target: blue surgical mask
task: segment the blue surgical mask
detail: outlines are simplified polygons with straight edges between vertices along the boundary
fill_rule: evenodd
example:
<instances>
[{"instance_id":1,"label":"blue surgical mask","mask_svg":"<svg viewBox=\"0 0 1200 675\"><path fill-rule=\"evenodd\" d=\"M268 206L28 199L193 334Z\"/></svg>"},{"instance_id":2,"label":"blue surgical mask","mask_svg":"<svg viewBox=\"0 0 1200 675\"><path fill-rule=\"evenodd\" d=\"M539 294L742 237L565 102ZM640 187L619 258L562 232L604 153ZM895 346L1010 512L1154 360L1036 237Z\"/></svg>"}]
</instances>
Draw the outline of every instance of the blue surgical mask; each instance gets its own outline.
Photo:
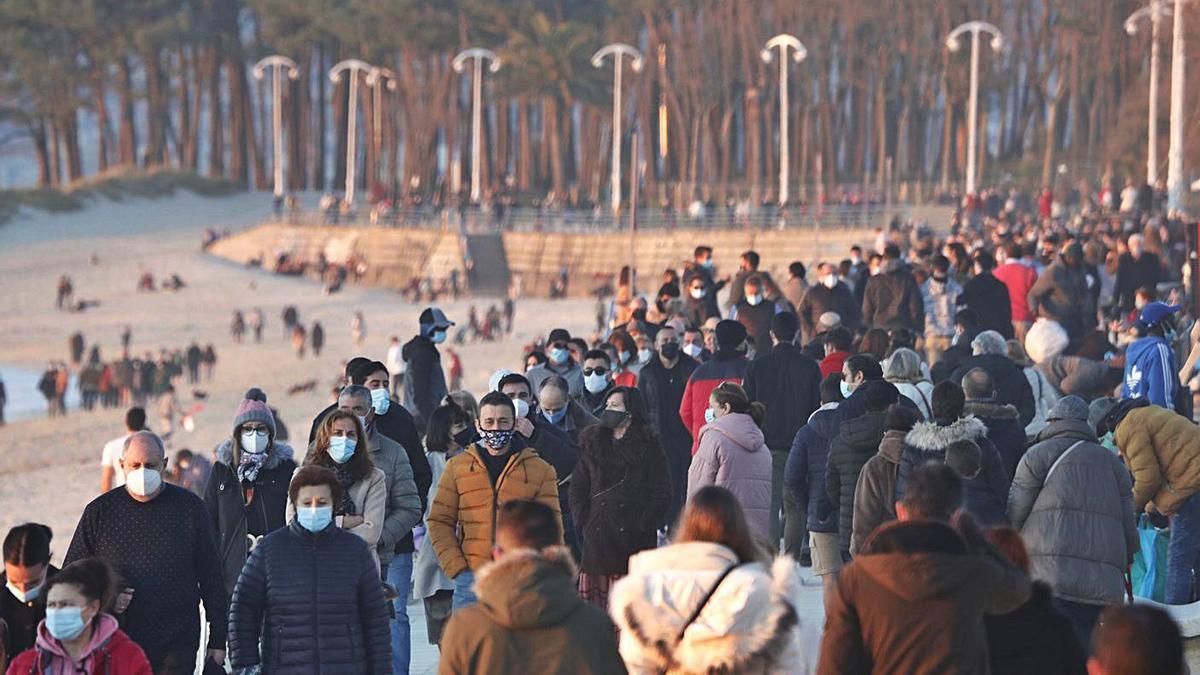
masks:
<instances>
[{"instance_id":1,"label":"blue surgical mask","mask_svg":"<svg viewBox=\"0 0 1200 675\"><path fill-rule=\"evenodd\" d=\"M82 617L82 608L73 606L48 608L46 612L45 625L49 633L56 639L60 641L69 641L79 636L87 626Z\"/></svg>"},{"instance_id":2,"label":"blue surgical mask","mask_svg":"<svg viewBox=\"0 0 1200 675\"><path fill-rule=\"evenodd\" d=\"M710 257L699 264L704 268L710 270L713 268L713 261Z\"/></svg>"},{"instance_id":3,"label":"blue surgical mask","mask_svg":"<svg viewBox=\"0 0 1200 675\"><path fill-rule=\"evenodd\" d=\"M638 360L639 364L645 364L649 363L652 358L654 354L654 350L647 348L639 349L638 356Z\"/></svg>"},{"instance_id":4,"label":"blue surgical mask","mask_svg":"<svg viewBox=\"0 0 1200 675\"><path fill-rule=\"evenodd\" d=\"M328 452L331 459L339 464L343 464L352 458L354 454L356 446L356 440L345 436L331 436Z\"/></svg>"},{"instance_id":5,"label":"blue surgical mask","mask_svg":"<svg viewBox=\"0 0 1200 675\"><path fill-rule=\"evenodd\" d=\"M605 375L593 374L585 376L585 387L587 391L593 394L598 394L603 391L607 386L607 379Z\"/></svg>"},{"instance_id":6,"label":"blue surgical mask","mask_svg":"<svg viewBox=\"0 0 1200 675\"><path fill-rule=\"evenodd\" d=\"M444 330L438 330L431 333L430 339L433 343L438 344L445 342L448 333Z\"/></svg>"},{"instance_id":7,"label":"blue surgical mask","mask_svg":"<svg viewBox=\"0 0 1200 675\"><path fill-rule=\"evenodd\" d=\"M762 295L757 294L745 296L747 301L751 306L756 306L760 304L763 300Z\"/></svg>"},{"instance_id":8,"label":"blue surgical mask","mask_svg":"<svg viewBox=\"0 0 1200 675\"><path fill-rule=\"evenodd\" d=\"M712 408L706 408L705 413L705 420L706 424L711 424L715 419L715 414Z\"/></svg>"},{"instance_id":9,"label":"blue surgical mask","mask_svg":"<svg viewBox=\"0 0 1200 675\"><path fill-rule=\"evenodd\" d=\"M548 356L551 362L557 365L561 365L567 361L570 355L569 349L563 348L556 348L551 350Z\"/></svg>"},{"instance_id":10,"label":"blue surgical mask","mask_svg":"<svg viewBox=\"0 0 1200 675\"><path fill-rule=\"evenodd\" d=\"M630 357L630 353L627 351L620 351L618 354L618 363L623 366L629 361Z\"/></svg>"},{"instance_id":11,"label":"blue surgical mask","mask_svg":"<svg viewBox=\"0 0 1200 675\"><path fill-rule=\"evenodd\" d=\"M371 390L372 405L377 416L386 414L390 407L390 398L387 389L382 387L378 389Z\"/></svg>"},{"instance_id":12,"label":"blue surgical mask","mask_svg":"<svg viewBox=\"0 0 1200 675\"><path fill-rule=\"evenodd\" d=\"M326 529L331 523L333 519L333 513L332 506L326 505L310 507L304 506L296 508L296 518L298 523L305 529L313 533L317 533Z\"/></svg>"},{"instance_id":13,"label":"blue surgical mask","mask_svg":"<svg viewBox=\"0 0 1200 675\"><path fill-rule=\"evenodd\" d=\"M853 393L853 389L848 382L844 381L840 381L840 390L844 398L849 398Z\"/></svg>"},{"instance_id":14,"label":"blue surgical mask","mask_svg":"<svg viewBox=\"0 0 1200 675\"><path fill-rule=\"evenodd\" d=\"M567 413L567 408L564 406L563 408L553 413L548 412L544 409L541 411L544 418L553 424L559 424L565 417Z\"/></svg>"}]
</instances>

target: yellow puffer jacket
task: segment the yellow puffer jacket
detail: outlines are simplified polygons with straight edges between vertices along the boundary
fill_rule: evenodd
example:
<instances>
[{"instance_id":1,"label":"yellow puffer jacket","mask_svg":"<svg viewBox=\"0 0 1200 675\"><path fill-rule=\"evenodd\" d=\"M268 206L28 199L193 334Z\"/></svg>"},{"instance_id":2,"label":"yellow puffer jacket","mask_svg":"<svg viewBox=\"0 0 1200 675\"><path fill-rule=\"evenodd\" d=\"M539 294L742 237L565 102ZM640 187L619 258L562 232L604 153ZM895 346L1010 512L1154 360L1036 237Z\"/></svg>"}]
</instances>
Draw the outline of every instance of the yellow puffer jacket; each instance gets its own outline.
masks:
<instances>
[{"instance_id":1,"label":"yellow puffer jacket","mask_svg":"<svg viewBox=\"0 0 1200 675\"><path fill-rule=\"evenodd\" d=\"M477 570L492 561L491 553L497 509L504 503L514 500L536 500L552 508L561 522L556 471L531 448L521 449L511 457L494 487L482 458L483 449L475 445L449 460L438 484L427 522L428 533L442 569L452 579L465 570Z\"/></svg>"},{"instance_id":2,"label":"yellow puffer jacket","mask_svg":"<svg viewBox=\"0 0 1200 675\"><path fill-rule=\"evenodd\" d=\"M1200 490L1200 428L1188 419L1162 407L1152 405L1131 410L1114 432L1114 441L1133 476L1133 497L1135 509L1140 512L1150 503L1160 514L1169 515L1176 513L1184 500Z\"/></svg>"}]
</instances>

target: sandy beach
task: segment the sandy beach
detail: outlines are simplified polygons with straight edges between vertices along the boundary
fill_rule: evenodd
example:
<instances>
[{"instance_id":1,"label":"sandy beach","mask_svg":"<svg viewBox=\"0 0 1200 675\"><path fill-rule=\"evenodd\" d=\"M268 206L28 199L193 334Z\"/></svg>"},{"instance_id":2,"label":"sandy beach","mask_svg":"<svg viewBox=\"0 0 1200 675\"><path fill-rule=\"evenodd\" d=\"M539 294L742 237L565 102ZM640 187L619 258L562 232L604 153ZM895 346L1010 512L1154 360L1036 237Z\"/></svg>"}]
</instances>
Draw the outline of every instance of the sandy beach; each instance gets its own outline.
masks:
<instances>
[{"instance_id":1,"label":"sandy beach","mask_svg":"<svg viewBox=\"0 0 1200 675\"><path fill-rule=\"evenodd\" d=\"M0 227L0 277L5 281L0 300L0 368L42 369L49 359L67 360L67 336L82 330L88 345L98 344L105 360L118 356L123 326L132 326L132 353L187 346L191 340L215 344L218 360L214 380L197 386L208 394L193 432L176 431L172 452L185 447L208 454L230 431L233 412L247 387L261 386L295 436L306 437L313 415L328 403L329 390L343 360L356 355L349 330L354 312L361 309L368 319L364 355L383 360L392 334L405 341L415 334L419 309L391 291L349 286L336 295L324 296L317 282L248 269L203 253L199 247L205 227L234 230L253 225L268 215L270 197L254 193L214 199L184 193L160 200L98 201L82 212L62 214L29 213ZM99 464L103 443L123 433L122 410L71 411L65 418L45 418L43 406L37 415L0 428L0 532L29 519L49 524L55 532L55 560L61 560L83 507L99 493ZM519 301L513 337L501 342L463 345L459 350L465 368L464 387L481 392L493 368L521 366L521 346L559 324L575 331L591 330L594 313L592 301ZM322 321L328 340L320 358L297 359L283 335L281 309L287 304L297 305L302 323ZM263 343L234 345L228 330L234 310L261 307L267 319ZM75 296L101 302L81 314L59 311L54 308L55 282L64 272L74 278ZM142 268L158 277L177 272L188 285L179 292L137 293L136 282ZM478 303L481 315L491 300L475 299L440 304L451 319L465 323L469 304ZM287 388L314 379L316 390L289 397ZM179 387L180 403L192 407L191 386ZM39 396L35 391L14 392L10 383L9 398Z\"/></svg>"}]
</instances>

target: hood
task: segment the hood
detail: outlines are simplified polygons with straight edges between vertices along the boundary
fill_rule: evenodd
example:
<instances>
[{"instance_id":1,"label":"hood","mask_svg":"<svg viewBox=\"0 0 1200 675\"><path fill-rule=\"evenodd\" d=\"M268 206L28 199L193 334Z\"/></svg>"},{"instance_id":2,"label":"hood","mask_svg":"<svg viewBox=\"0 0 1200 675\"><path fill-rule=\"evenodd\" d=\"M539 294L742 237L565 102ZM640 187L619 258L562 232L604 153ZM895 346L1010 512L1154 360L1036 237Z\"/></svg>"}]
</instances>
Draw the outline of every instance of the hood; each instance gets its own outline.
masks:
<instances>
[{"instance_id":1,"label":"hood","mask_svg":"<svg viewBox=\"0 0 1200 675\"><path fill-rule=\"evenodd\" d=\"M837 410L837 403L827 404L813 413L806 424L821 438L828 441L837 435L839 430L839 416Z\"/></svg>"},{"instance_id":2,"label":"hood","mask_svg":"<svg viewBox=\"0 0 1200 675\"><path fill-rule=\"evenodd\" d=\"M582 604L576 585L577 571L568 548L559 546L540 551L525 549L507 552L503 558L481 568L477 574L474 589L478 596L480 605L491 618L504 627L512 629L534 629L559 625Z\"/></svg>"},{"instance_id":3,"label":"hood","mask_svg":"<svg viewBox=\"0 0 1200 675\"><path fill-rule=\"evenodd\" d=\"M887 411L877 411L875 412L868 412L850 421L842 422L840 429L841 435L847 443L853 446L872 445L877 445L883 436L886 425Z\"/></svg>"},{"instance_id":4,"label":"hood","mask_svg":"<svg viewBox=\"0 0 1200 675\"><path fill-rule=\"evenodd\" d=\"M731 413L718 418L706 426L707 431L719 433L747 452L754 452L764 449L764 434L748 413Z\"/></svg>"},{"instance_id":5,"label":"hood","mask_svg":"<svg viewBox=\"0 0 1200 675\"><path fill-rule=\"evenodd\" d=\"M964 415L970 415L985 420L1010 420L1014 421L1019 419L1019 414L1016 408L1009 404L1000 404L993 401L966 401L964 408Z\"/></svg>"},{"instance_id":6,"label":"hood","mask_svg":"<svg viewBox=\"0 0 1200 675\"><path fill-rule=\"evenodd\" d=\"M1036 436L1035 443L1058 438L1074 440L1083 440L1093 442L1098 442L1095 432L1085 420L1064 419L1049 422Z\"/></svg>"},{"instance_id":7,"label":"hood","mask_svg":"<svg viewBox=\"0 0 1200 675\"><path fill-rule=\"evenodd\" d=\"M972 577L975 565L966 565L966 547L960 535L947 524L934 521L901 521L884 524L870 537L853 563L866 575L895 595L909 602L920 602L933 598L951 595L975 581Z\"/></svg>"},{"instance_id":8,"label":"hood","mask_svg":"<svg viewBox=\"0 0 1200 675\"><path fill-rule=\"evenodd\" d=\"M274 469L284 462L294 459L294 449L285 442L277 440L268 448L268 456L262 468L267 469ZM225 439L216 450L217 461L235 469L233 462L233 444L232 439Z\"/></svg>"},{"instance_id":9,"label":"hood","mask_svg":"<svg viewBox=\"0 0 1200 675\"><path fill-rule=\"evenodd\" d=\"M1156 352L1160 344L1166 346L1170 351L1170 346L1163 338L1154 335L1150 335L1138 339L1132 342L1127 348L1126 357L1126 362L1135 362L1141 359L1148 353L1152 353ZM1164 370L1170 371L1170 368L1164 368Z\"/></svg>"},{"instance_id":10,"label":"hood","mask_svg":"<svg viewBox=\"0 0 1200 675\"><path fill-rule=\"evenodd\" d=\"M891 463L899 465L905 444L906 432L899 430L887 430L880 445L878 454Z\"/></svg>"},{"instance_id":11,"label":"hood","mask_svg":"<svg viewBox=\"0 0 1200 675\"><path fill-rule=\"evenodd\" d=\"M113 617L102 612L96 619L92 637L82 653L81 664L87 660L92 654L106 644L118 630L118 621ZM37 647L63 659L70 660L60 643L48 631L44 621L38 624L36 642Z\"/></svg>"},{"instance_id":12,"label":"hood","mask_svg":"<svg viewBox=\"0 0 1200 675\"><path fill-rule=\"evenodd\" d=\"M961 440L971 440L977 442L986 437L988 431L984 422L974 416L968 416L959 419L948 425L941 425L936 422L918 422L906 436L906 444L922 451L942 451L952 443Z\"/></svg>"}]
</instances>

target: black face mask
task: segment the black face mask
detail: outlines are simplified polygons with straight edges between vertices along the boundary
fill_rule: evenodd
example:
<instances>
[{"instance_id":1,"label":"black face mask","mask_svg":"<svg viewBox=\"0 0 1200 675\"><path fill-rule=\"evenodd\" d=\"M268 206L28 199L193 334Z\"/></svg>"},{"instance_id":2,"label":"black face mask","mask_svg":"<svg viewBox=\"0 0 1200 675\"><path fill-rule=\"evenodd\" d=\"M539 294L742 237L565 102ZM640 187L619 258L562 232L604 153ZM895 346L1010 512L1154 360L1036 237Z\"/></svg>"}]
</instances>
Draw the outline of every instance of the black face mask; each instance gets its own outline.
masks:
<instances>
[{"instance_id":1,"label":"black face mask","mask_svg":"<svg viewBox=\"0 0 1200 675\"><path fill-rule=\"evenodd\" d=\"M465 448L475 441L477 437L477 433L475 427L469 427L453 435L452 438L456 445Z\"/></svg>"},{"instance_id":2,"label":"black face mask","mask_svg":"<svg viewBox=\"0 0 1200 675\"><path fill-rule=\"evenodd\" d=\"M610 429L615 429L625 422L630 417L629 412L607 409L600 414L599 419L600 424Z\"/></svg>"},{"instance_id":3,"label":"black face mask","mask_svg":"<svg viewBox=\"0 0 1200 675\"><path fill-rule=\"evenodd\" d=\"M632 317L640 321L646 321L647 310L643 309L637 309L632 313Z\"/></svg>"},{"instance_id":4,"label":"black face mask","mask_svg":"<svg viewBox=\"0 0 1200 675\"><path fill-rule=\"evenodd\" d=\"M680 350L680 346L678 342L667 342L662 345L660 349L660 353L662 357L668 360L673 360L678 357Z\"/></svg>"}]
</instances>

